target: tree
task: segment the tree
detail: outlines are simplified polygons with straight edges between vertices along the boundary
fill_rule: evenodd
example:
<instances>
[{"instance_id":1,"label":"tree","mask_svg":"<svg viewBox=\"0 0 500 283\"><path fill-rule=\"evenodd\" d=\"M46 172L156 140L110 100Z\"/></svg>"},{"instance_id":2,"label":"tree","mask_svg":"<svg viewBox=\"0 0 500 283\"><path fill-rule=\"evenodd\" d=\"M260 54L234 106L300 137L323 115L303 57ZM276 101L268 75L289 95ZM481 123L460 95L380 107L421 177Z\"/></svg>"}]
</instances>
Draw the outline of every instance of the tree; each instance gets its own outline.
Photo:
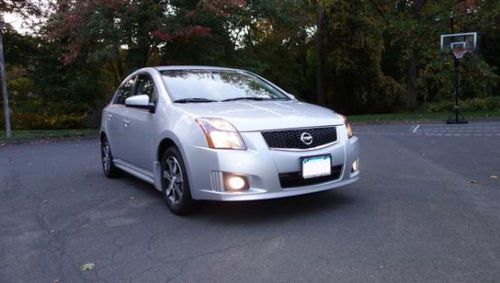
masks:
<instances>
[{"instance_id":1,"label":"tree","mask_svg":"<svg viewBox=\"0 0 500 283\"><path fill-rule=\"evenodd\" d=\"M46 33L49 38L62 38L68 43L62 58L63 63L68 64L84 53L90 61L108 63L114 74L115 81L119 81L130 71L150 64L150 60L154 54L162 55L162 50L167 49L173 42L186 40L197 37L209 35L211 31L209 27L199 24L198 15L202 14L205 9L217 15L223 16L224 8L239 5L239 1L230 1L226 3L222 1L200 1L137 0L125 2L118 0L75 1L61 0L54 7L55 13L51 18L46 28Z\"/></svg>"},{"instance_id":2,"label":"tree","mask_svg":"<svg viewBox=\"0 0 500 283\"><path fill-rule=\"evenodd\" d=\"M226 20L226 33L230 35L235 50L234 65L242 68L251 70L268 78L282 87L289 92L312 101L316 101L315 92L315 81L314 60L310 60L309 56L314 49L315 7L312 2L304 1L289 0L283 1L274 0L264 1L247 1L243 7L233 12Z\"/></svg>"},{"instance_id":3,"label":"tree","mask_svg":"<svg viewBox=\"0 0 500 283\"><path fill-rule=\"evenodd\" d=\"M9 31L6 35L6 56L15 113L27 111L42 115L42 122L57 116L91 116L96 126L101 106L105 104L125 75L138 68L154 65L172 64L215 65L237 67L256 72L276 83L288 92L308 101L323 104L345 114L383 112L420 107L422 103L447 99L451 94L451 76L448 71L450 60L442 60L437 49L439 34L454 31L479 31L480 51L477 56L466 56L461 68L463 97L474 98L498 93L500 69L498 55L500 38L497 31L500 21L500 2L491 0L449 0L439 1L417 0L267 0L92 0L88 1L58 0L52 1L48 10L39 6L39 1L0 1L1 11L20 13L26 17L31 13L46 14L48 20L31 34L22 35Z\"/></svg>"},{"instance_id":4,"label":"tree","mask_svg":"<svg viewBox=\"0 0 500 283\"><path fill-rule=\"evenodd\" d=\"M361 112L377 112L390 111L398 108L400 103L402 93L400 85L397 81L383 73L381 66L382 54L384 50L383 30L385 23L378 18L373 6L368 1L356 0L351 1L343 0L324 1L324 7L327 15L325 48L326 52L326 67L328 85L326 90L328 99L328 105L342 112L348 113Z\"/></svg>"}]
</instances>

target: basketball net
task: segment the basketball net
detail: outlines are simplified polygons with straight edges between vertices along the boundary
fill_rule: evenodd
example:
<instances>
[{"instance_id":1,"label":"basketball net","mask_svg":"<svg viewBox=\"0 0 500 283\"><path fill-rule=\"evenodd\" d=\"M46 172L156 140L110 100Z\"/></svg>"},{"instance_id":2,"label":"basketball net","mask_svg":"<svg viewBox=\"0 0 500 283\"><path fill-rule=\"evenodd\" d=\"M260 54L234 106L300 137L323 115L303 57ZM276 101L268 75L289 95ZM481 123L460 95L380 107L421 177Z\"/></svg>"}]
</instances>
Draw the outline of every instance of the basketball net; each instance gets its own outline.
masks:
<instances>
[{"instance_id":1,"label":"basketball net","mask_svg":"<svg viewBox=\"0 0 500 283\"><path fill-rule=\"evenodd\" d=\"M463 57L468 51L466 48L460 47L455 47L457 48L453 48L452 52L454 55L456 59L462 59Z\"/></svg>"}]
</instances>

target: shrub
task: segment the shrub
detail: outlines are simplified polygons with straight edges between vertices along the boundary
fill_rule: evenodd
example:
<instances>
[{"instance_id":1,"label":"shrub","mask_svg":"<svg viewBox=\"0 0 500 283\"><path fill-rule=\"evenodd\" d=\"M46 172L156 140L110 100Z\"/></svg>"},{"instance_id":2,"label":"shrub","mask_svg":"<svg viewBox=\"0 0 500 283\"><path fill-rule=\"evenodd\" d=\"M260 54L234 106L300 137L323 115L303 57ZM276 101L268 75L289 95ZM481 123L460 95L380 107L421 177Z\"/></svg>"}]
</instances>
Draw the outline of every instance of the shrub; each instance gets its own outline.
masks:
<instances>
[{"instance_id":1,"label":"shrub","mask_svg":"<svg viewBox=\"0 0 500 283\"><path fill-rule=\"evenodd\" d=\"M491 96L493 97L478 98L474 98L466 100L460 101L459 105L463 111L471 112L476 111L500 111L500 96ZM453 103L450 99L450 101L442 101L434 103L430 103L425 106L425 110L428 112L445 112L450 111L453 107Z\"/></svg>"},{"instance_id":2,"label":"shrub","mask_svg":"<svg viewBox=\"0 0 500 283\"><path fill-rule=\"evenodd\" d=\"M374 95L367 101L370 106L372 112L392 112L400 110L404 104L404 100L405 92L404 88L396 81L392 77L386 76L380 76L376 83Z\"/></svg>"},{"instance_id":3,"label":"shrub","mask_svg":"<svg viewBox=\"0 0 500 283\"><path fill-rule=\"evenodd\" d=\"M12 124L12 128L17 130L40 129L72 129L85 128L87 116L86 114L54 114L42 113L20 112L12 112L11 117ZM4 122L3 114L0 119L1 124L3 129Z\"/></svg>"}]
</instances>

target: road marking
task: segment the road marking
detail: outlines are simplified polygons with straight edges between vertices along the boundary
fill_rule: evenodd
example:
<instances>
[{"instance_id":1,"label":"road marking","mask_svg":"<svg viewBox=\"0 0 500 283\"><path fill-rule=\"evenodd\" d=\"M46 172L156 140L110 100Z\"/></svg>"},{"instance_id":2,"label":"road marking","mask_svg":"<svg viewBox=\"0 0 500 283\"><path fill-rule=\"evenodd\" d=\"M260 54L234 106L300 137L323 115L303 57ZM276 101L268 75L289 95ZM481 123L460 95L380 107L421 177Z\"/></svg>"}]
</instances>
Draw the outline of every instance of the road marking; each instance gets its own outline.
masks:
<instances>
[{"instance_id":1,"label":"road marking","mask_svg":"<svg viewBox=\"0 0 500 283\"><path fill-rule=\"evenodd\" d=\"M424 136L428 137L432 136L439 137L482 137L495 138L500 136L500 123L496 122L497 123L476 123L464 125L455 125L451 126L449 125L435 124L431 125L425 124L419 124L407 125L405 128L391 127L380 128L380 130L375 132L371 131L363 132L357 132L361 135L370 135L393 136Z\"/></svg>"}]
</instances>

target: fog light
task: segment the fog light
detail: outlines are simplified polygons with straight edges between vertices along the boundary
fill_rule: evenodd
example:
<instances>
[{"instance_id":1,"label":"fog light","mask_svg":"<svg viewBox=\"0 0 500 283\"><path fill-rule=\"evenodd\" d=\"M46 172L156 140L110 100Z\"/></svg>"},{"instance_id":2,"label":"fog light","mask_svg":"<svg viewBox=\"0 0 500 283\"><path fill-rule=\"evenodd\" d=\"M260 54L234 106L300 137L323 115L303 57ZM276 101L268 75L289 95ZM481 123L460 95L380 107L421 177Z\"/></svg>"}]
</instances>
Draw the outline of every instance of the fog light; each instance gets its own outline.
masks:
<instances>
[{"instance_id":1,"label":"fog light","mask_svg":"<svg viewBox=\"0 0 500 283\"><path fill-rule=\"evenodd\" d=\"M248 183L245 177L243 176L236 175L230 174L225 173L224 176L225 189L231 191L239 191L248 189Z\"/></svg>"},{"instance_id":2,"label":"fog light","mask_svg":"<svg viewBox=\"0 0 500 283\"><path fill-rule=\"evenodd\" d=\"M352 164L352 168L351 172L355 172L358 171L359 167L359 159L355 160Z\"/></svg>"}]
</instances>

